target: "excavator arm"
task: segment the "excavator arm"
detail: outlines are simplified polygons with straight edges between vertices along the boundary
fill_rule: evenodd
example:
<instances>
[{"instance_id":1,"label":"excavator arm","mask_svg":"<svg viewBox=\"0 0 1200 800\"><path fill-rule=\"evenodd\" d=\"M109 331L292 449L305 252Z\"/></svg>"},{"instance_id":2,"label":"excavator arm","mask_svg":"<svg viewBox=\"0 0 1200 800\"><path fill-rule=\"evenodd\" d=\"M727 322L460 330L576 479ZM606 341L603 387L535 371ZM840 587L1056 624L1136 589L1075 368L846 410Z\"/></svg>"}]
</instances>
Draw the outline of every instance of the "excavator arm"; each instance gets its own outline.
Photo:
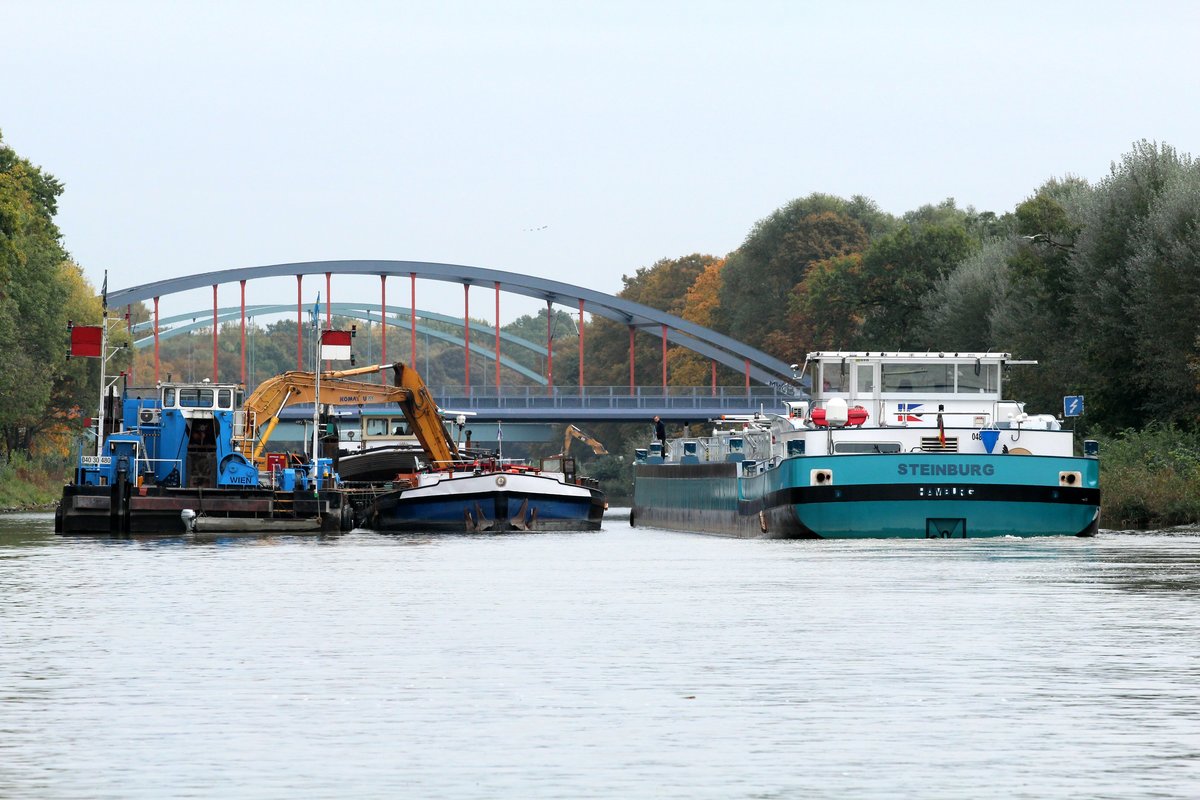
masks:
<instances>
[{"instance_id":1,"label":"excavator arm","mask_svg":"<svg viewBox=\"0 0 1200 800\"><path fill-rule=\"evenodd\" d=\"M567 455L572 438L578 439L589 445L596 455L607 455L608 451L599 441L584 432L574 425L570 423L566 428L564 434L563 455Z\"/></svg>"},{"instance_id":2,"label":"excavator arm","mask_svg":"<svg viewBox=\"0 0 1200 800\"><path fill-rule=\"evenodd\" d=\"M436 404L418 373L401 362L388 365L375 365L340 371L321 372L319 392L316 377L313 372L289 371L261 383L245 401L244 408L246 412L245 441L254 447L252 461L261 468L265 461L264 450L284 408L290 405L305 403L317 403L338 406L394 402L398 404L430 461L435 464L454 462L458 456L457 448L442 424ZM352 380L353 376L376 373L392 367L395 374L395 385L389 386Z\"/></svg>"}]
</instances>

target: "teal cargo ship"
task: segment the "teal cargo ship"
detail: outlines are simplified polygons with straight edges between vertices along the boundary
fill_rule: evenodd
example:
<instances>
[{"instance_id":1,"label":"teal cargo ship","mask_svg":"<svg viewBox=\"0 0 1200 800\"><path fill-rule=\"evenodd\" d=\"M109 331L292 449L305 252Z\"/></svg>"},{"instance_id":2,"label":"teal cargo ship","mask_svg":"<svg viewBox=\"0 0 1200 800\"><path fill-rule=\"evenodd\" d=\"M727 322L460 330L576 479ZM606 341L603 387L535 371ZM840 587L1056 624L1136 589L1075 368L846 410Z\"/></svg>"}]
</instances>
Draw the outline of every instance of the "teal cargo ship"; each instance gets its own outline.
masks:
<instances>
[{"instance_id":1,"label":"teal cargo ship","mask_svg":"<svg viewBox=\"0 0 1200 800\"><path fill-rule=\"evenodd\" d=\"M1083 455L1075 454L1074 434L1051 414L1027 415L1023 404L1002 398L1003 368L1017 363L1006 353L883 353L821 352L809 354L799 384L811 390L809 399L789 402L782 413L720 420L710 436L673 439L663 448L656 444L637 453L631 524L744 537L799 538L965 538L1006 536L1091 535L1097 532L1100 500L1098 448L1094 442L1083 442Z\"/></svg>"}]
</instances>

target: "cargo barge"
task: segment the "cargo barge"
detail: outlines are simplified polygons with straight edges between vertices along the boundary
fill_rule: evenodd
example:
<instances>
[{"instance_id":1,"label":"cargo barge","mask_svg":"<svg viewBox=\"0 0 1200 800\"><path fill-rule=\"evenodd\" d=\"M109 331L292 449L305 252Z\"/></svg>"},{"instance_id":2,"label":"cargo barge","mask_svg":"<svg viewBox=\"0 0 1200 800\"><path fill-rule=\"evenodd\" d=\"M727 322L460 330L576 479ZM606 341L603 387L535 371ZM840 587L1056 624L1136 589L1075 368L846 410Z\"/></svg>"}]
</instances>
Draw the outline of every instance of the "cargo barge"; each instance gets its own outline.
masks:
<instances>
[{"instance_id":1,"label":"cargo barge","mask_svg":"<svg viewBox=\"0 0 1200 800\"><path fill-rule=\"evenodd\" d=\"M1018 363L1005 353L887 353L811 352L797 380L808 396L791 402L779 413L720 420L710 437L672 439L664 449L656 443L636 453L632 524L743 537L796 538L962 538L1009 536L1091 535L1097 532L1100 500L1098 444L1087 440L1076 454L1074 434L1051 414L1029 415L1021 403L1004 399L1001 391L1004 367Z\"/></svg>"}]
</instances>

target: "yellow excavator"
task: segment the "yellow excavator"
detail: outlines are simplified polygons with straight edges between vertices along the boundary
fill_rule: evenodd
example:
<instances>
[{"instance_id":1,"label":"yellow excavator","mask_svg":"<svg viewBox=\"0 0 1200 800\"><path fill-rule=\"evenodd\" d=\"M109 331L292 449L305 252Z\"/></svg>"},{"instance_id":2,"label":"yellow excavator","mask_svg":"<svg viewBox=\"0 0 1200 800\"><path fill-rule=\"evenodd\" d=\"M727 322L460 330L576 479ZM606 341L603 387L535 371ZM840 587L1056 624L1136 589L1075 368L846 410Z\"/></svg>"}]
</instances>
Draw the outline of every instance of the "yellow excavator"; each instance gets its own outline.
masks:
<instances>
[{"instance_id":1,"label":"yellow excavator","mask_svg":"<svg viewBox=\"0 0 1200 800\"><path fill-rule=\"evenodd\" d=\"M584 432L574 425L570 423L566 428L564 434L564 441L562 451L563 456L567 455L572 439L578 439L591 447L593 451L596 455L607 455L608 451L599 441Z\"/></svg>"},{"instance_id":2,"label":"yellow excavator","mask_svg":"<svg viewBox=\"0 0 1200 800\"><path fill-rule=\"evenodd\" d=\"M314 402L334 406L394 402L399 405L411 429L421 444L430 463L444 466L459 459L458 448L444 427L435 402L417 371L400 362L320 373L319 394L315 372L289 371L261 383L244 403L246 418L243 451L253 446L252 463L261 470L266 464L265 448L284 408L291 405ZM388 369L394 370L394 386L380 385L351 379L356 376L378 373Z\"/></svg>"}]
</instances>

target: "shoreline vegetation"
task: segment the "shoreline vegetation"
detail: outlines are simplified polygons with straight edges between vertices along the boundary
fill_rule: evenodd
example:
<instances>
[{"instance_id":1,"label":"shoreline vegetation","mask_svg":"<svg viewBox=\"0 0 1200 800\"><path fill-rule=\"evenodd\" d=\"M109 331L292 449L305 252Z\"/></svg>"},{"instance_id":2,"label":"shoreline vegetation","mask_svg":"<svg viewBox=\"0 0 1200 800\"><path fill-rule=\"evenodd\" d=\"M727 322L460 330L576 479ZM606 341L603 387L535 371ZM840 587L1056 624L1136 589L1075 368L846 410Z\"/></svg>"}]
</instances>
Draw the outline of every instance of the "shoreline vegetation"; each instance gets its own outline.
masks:
<instances>
[{"instance_id":1,"label":"shoreline vegetation","mask_svg":"<svg viewBox=\"0 0 1200 800\"><path fill-rule=\"evenodd\" d=\"M38 458L30 458L21 454L13 454L7 464L0 462L0 513L30 511L53 510L61 495L62 487L70 476L70 467L65 458L58 456Z\"/></svg>"},{"instance_id":2,"label":"shoreline vegetation","mask_svg":"<svg viewBox=\"0 0 1200 800\"><path fill-rule=\"evenodd\" d=\"M1108 530L1155 530L1196 524L1200 517L1200 433L1184 431L1172 426L1153 425L1143 430L1127 430L1114 437L1099 437L1101 470L1101 528ZM0 513L52 510L70 473L70 465L61 457L30 458L15 455L9 463L0 465ZM601 479L611 497L622 498L628 494L620 489L632 479L619 469L610 469Z\"/></svg>"}]
</instances>

